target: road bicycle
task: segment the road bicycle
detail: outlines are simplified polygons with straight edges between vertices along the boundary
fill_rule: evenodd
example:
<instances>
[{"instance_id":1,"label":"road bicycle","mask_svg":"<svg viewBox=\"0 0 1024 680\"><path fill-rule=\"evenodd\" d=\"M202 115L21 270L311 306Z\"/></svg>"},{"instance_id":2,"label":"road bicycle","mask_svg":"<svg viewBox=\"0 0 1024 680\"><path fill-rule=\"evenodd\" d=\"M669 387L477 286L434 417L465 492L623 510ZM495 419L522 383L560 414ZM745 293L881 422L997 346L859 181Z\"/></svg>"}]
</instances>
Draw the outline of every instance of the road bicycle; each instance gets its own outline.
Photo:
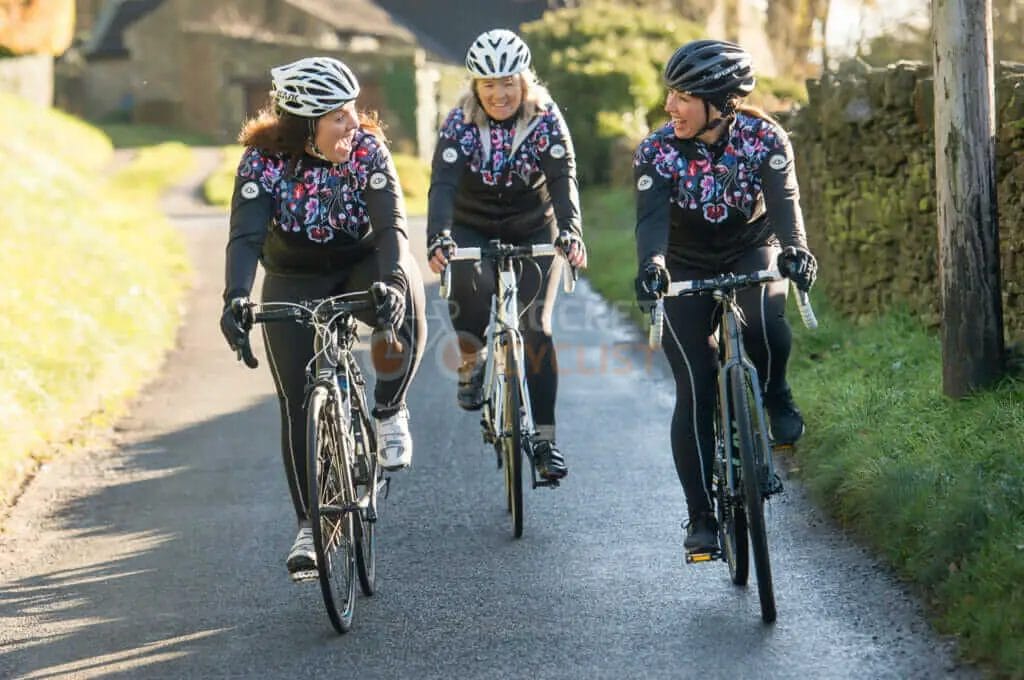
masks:
<instances>
[{"instance_id":1,"label":"road bicycle","mask_svg":"<svg viewBox=\"0 0 1024 680\"><path fill-rule=\"evenodd\" d=\"M520 316L526 313L533 301L519 311L517 263L532 262L541 271L532 258L559 255L560 250L551 244L514 245L493 240L485 247L453 248L448 261L493 261L496 274L495 292L492 296L485 343L486 349L481 416L483 442L494 447L498 468L503 470L507 508L511 516L514 537L521 538L523 531L523 467L525 459L531 472L531 487L558 487L558 480L539 479L534 464L534 442L537 437L526 378L525 350L520 324ZM562 270L564 291L574 291L577 271L565 262ZM440 291L441 298L447 299L451 288L451 269L447 267L443 270Z\"/></svg>"},{"instance_id":2,"label":"road bicycle","mask_svg":"<svg viewBox=\"0 0 1024 680\"><path fill-rule=\"evenodd\" d=\"M317 569L291 574L296 582L319 580L329 619L339 634L351 629L355 605L357 577L363 594L370 597L376 590L376 526L379 500L386 497L390 483L378 461L376 436L365 394L366 382L352 351L358 340L356 312L375 308L385 292L378 282L369 290L295 303L285 302L250 303L244 312L251 323L291 321L310 326L314 332L314 354L306 367L305 408L307 440L306 448L308 512L312 527Z\"/></svg>"},{"instance_id":3,"label":"road bicycle","mask_svg":"<svg viewBox=\"0 0 1024 680\"><path fill-rule=\"evenodd\" d=\"M776 620L776 609L764 513L764 501L782 491L782 483L774 469L772 441L757 372L745 350L742 338L743 313L737 302L737 290L784 279L778 271L762 270L747 274L723 274L712 278L672 282L664 296L709 294L717 301L720 318L716 331L718 340L716 404L714 420L715 436L712 487L719 532L719 549L704 553L686 553L687 564L721 559L727 562L733 584L746 586L749 570L748 534L756 572L762 618L767 624ZM652 307L649 335L650 348L660 347L664 322L664 297ZM801 317L807 328L816 328L817 322L806 293L794 288Z\"/></svg>"}]
</instances>

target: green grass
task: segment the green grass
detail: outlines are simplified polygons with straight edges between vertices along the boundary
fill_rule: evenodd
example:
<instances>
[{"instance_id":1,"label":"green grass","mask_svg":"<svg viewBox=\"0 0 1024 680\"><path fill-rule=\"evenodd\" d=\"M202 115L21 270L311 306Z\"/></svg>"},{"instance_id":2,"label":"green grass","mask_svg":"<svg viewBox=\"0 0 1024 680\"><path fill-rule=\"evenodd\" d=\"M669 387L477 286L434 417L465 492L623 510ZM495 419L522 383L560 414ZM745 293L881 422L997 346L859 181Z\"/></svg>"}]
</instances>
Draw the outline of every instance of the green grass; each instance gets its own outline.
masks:
<instances>
[{"instance_id":1,"label":"green grass","mask_svg":"<svg viewBox=\"0 0 1024 680\"><path fill-rule=\"evenodd\" d=\"M818 331L806 331L792 313L795 342L789 378L809 426L792 462L815 499L846 527L891 564L900 576L917 585L939 629L958 636L965 657L988 664L1000 675L1024 678L1024 380L1008 377L997 388L961 401L942 396L939 339L904 313L894 313L866 324L852 323L828 307L826 292L818 288L811 294L821 323ZM600 292L615 300L632 295L631 282L636 267L633 251L633 199L630 191L600 189L584 193L584 216L591 261L588 275Z\"/></svg>"},{"instance_id":2,"label":"green grass","mask_svg":"<svg viewBox=\"0 0 1024 680\"><path fill-rule=\"evenodd\" d=\"M134 148L152 146L172 142L193 146L214 144L213 140L208 136L204 134L149 124L136 124L124 122L103 122L96 125L108 136L115 148Z\"/></svg>"},{"instance_id":3,"label":"green grass","mask_svg":"<svg viewBox=\"0 0 1024 680\"><path fill-rule=\"evenodd\" d=\"M854 325L826 311L820 331L798 330L791 379L810 426L798 453L803 477L816 498L907 578L921 586L941 629L959 635L965 653L1014 674L1024 673L1024 456L1024 382L1009 377L997 388L960 401L942 396L940 341L905 314L893 314L867 325Z\"/></svg>"},{"instance_id":4,"label":"green grass","mask_svg":"<svg viewBox=\"0 0 1024 680\"><path fill-rule=\"evenodd\" d=\"M407 154L395 153L393 156L405 199L407 215L412 216L425 215L427 210L427 196L430 174L429 165L416 157ZM208 177L203 187L204 197L209 204L214 205L229 206L234 185L234 179L243 149L240 145L230 145L223 148L223 161L217 170Z\"/></svg>"},{"instance_id":5,"label":"green grass","mask_svg":"<svg viewBox=\"0 0 1024 680\"><path fill-rule=\"evenodd\" d=\"M173 341L188 270L183 243L159 211L155 201L162 188L191 169L192 151L178 143L140 150L135 161L109 180L103 171L111 156L111 142L100 132L70 117L0 94L0 127L20 133L0 138L0 150L8 161L0 170L0 198L10 219L0 220L0 239L17 246L0 249L0 269L6 282L0 290L0 430L0 506L38 459L48 457L51 446L87 419L113 413L138 386L156 372L161 356Z\"/></svg>"},{"instance_id":6,"label":"green grass","mask_svg":"<svg viewBox=\"0 0 1024 680\"><path fill-rule=\"evenodd\" d=\"M604 187L582 192L584 235L588 252L589 266L585 273L586 278L605 298L637 322L641 321L641 314L636 304L633 282L637 268L634 237L635 211L632 189Z\"/></svg>"}]
</instances>

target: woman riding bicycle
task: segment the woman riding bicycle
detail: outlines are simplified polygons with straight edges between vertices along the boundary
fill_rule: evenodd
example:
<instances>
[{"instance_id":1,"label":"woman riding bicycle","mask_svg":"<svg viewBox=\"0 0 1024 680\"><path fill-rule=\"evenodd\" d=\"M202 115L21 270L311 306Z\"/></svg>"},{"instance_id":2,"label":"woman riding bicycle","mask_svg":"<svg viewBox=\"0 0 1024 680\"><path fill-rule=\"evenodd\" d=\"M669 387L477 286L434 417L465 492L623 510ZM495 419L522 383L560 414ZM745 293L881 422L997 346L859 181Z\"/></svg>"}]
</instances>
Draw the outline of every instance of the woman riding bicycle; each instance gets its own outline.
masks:
<instances>
[{"instance_id":1,"label":"woman riding bicycle","mask_svg":"<svg viewBox=\"0 0 1024 680\"><path fill-rule=\"evenodd\" d=\"M492 239L516 245L556 242L574 268L587 265L582 235L574 153L570 135L558 108L530 68L530 50L514 32L499 29L482 33L469 48L465 62L471 79L456 108L446 117L433 158L427 231L429 267L437 274L444 270L451 247L480 247ZM555 442L555 406L557 386L557 366L550 321L562 264L559 259L537 259L538 268L523 266L519 286L520 299L530 306L523 318L528 389L538 437L534 450L538 473L545 479L560 479L568 473L564 459ZM453 261L453 285L448 308L457 337L461 359L457 400L462 409L475 410L482 406L483 347L495 277L493 266Z\"/></svg>"},{"instance_id":2,"label":"woman riding bicycle","mask_svg":"<svg viewBox=\"0 0 1024 680\"><path fill-rule=\"evenodd\" d=\"M791 144L781 126L762 112L739 102L755 88L750 54L734 43L701 39L681 46L664 66L664 82L668 89L665 108L672 120L645 138L633 157L637 204L636 244L639 267L636 285L637 300L646 307L663 294L671 280L707 278L726 272L743 273L778 267L804 291L812 287L817 263L807 247ZM676 381L676 402L670 429L674 462L689 506L685 549L703 553L717 547L717 529L712 506L713 417L716 400L715 299L704 295L666 298L665 307L666 340L663 347ZM744 344L758 371L775 443L792 444L803 434L804 424L786 381L786 369L791 347L791 331L784 314L788 285L785 281L741 291L737 297L745 317Z\"/></svg>"},{"instance_id":3,"label":"woman riding bicycle","mask_svg":"<svg viewBox=\"0 0 1024 680\"><path fill-rule=\"evenodd\" d=\"M265 269L262 301L292 302L366 290L376 281L384 281L387 291L376 310L359 319L376 329L371 340L371 356L377 374L374 409L381 465L392 470L408 467L413 453L405 398L425 343L424 295L421 275L409 252L403 199L393 161L376 118L354 108L360 85L348 67L337 59L315 56L272 68L272 103L243 127L238 138L245 147L235 180L226 257L226 283L221 328L231 348L248 353L248 327L237 310L248 300L259 261ZM313 355L314 341L310 327L282 323L263 326L270 366L280 402L284 467L300 529L286 563L291 572L315 569L315 555L306 507L306 430L304 409L305 368ZM397 342L388 341L392 328Z\"/></svg>"}]
</instances>

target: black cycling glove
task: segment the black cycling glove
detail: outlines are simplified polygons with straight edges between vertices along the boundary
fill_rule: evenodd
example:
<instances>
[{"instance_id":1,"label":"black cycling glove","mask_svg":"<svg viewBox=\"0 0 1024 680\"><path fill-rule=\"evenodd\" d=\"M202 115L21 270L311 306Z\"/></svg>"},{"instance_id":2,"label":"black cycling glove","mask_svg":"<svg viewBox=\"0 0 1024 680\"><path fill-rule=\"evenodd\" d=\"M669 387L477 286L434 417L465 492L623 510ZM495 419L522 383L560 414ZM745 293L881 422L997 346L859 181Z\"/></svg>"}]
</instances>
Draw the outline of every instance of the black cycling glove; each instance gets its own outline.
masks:
<instances>
[{"instance_id":1,"label":"black cycling glove","mask_svg":"<svg viewBox=\"0 0 1024 680\"><path fill-rule=\"evenodd\" d=\"M671 279L668 271L663 264L653 260L648 260L641 268L635 280L635 289L637 300L642 309L648 310L652 303L660 298L667 292Z\"/></svg>"},{"instance_id":2,"label":"black cycling glove","mask_svg":"<svg viewBox=\"0 0 1024 680\"><path fill-rule=\"evenodd\" d=\"M247 308L250 303L248 297L237 297L231 299L224 307L220 321L221 330L230 348L238 354L238 358L246 363L250 368L258 367L258 361L252 352L249 340L249 331L251 327L251 323L246 317Z\"/></svg>"},{"instance_id":3,"label":"black cycling glove","mask_svg":"<svg viewBox=\"0 0 1024 680\"><path fill-rule=\"evenodd\" d=\"M817 263L815 257L806 249L790 246L783 249L777 257L777 265L779 272L794 282L798 289L805 292L809 291L815 282L817 274Z\"/></svg>"},{"instance_id":4,"label":"black cycling glove","mask_svg":"<svg viewBox=\"0 0 1024 680\"><path fill-rule=\"evenodd\" d=\"M567 258L574 244L577 249L583 256L583 262L586 262L586 247L582 238L578 235L569 231L562 231L554 241L554 246L560 250Z\"/></svg>"},{"instance_id":5,"label":"black cycling glove","mask_svg":"<svg viewBox=\"0 0 1024 680\"><path fill-rule=\"evenodd\" d=\"M434 236L431 240L427 248L427 259L431 261L438 250L442 250L442 253L446 259L450 258L457 246L456 242L451 238L450 231L446 229Z\"/></svg>"},{"instance_id":6,"label":"black cycling glove","mask_svg":"<svg viewBox=\"0 0 1024 680\"><path fill-rule=\"evenodd\" d=\"M376 289L375 299L376 307L376 315L378 322L382 328L396 328L402 325L404 319L406 303L404 293L394 286L382 284Z\"/></svg>"}]
</instances>

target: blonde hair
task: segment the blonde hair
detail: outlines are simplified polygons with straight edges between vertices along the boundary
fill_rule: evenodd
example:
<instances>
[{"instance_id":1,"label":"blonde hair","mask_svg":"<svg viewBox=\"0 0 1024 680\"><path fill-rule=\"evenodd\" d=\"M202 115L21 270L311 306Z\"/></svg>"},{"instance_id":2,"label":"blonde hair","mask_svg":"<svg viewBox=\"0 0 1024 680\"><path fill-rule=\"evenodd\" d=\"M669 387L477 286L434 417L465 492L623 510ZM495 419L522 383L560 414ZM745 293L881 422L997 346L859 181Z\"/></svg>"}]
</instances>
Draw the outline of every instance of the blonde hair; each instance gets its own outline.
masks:
<instances>
[{"instance_id":1,"label":"blonde hair","mask_svg":"<svg viewBox=\"0 0 1024 680\"><path fill-rule=\"evenodd\" d=\"M538 79L532 70L528 69L518 74L522 96L522 103L518 118L528 121L541 112L553 101L547 89ZM470 78L458 98L458 106L462 111L466 120L475 124L481 129L486 127L489 119L481 104L476 92L476 85L480 78Z\"/></svg>"}]
</instances>

